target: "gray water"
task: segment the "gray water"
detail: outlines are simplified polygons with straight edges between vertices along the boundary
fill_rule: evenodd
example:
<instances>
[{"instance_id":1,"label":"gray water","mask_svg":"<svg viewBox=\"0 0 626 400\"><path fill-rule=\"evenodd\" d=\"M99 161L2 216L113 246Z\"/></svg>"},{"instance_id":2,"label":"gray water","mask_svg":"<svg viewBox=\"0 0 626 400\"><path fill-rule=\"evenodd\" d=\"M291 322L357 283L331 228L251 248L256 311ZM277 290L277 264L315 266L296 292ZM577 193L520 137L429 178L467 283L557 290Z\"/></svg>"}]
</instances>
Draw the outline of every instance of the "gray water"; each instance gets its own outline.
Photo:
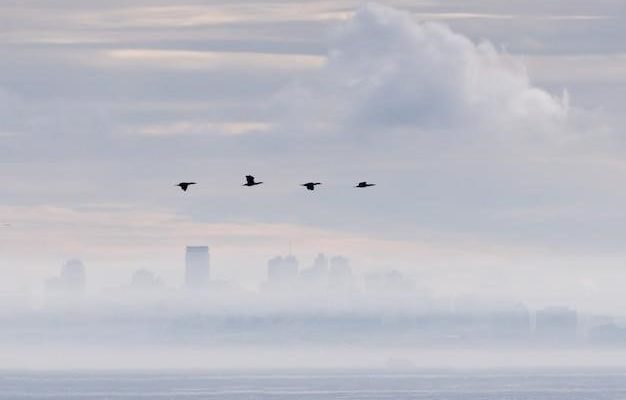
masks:
<instances>
[{"instance_id":1,"label":"gray water","mask_svg":"<svg viewBox=\"0 0 626 400\"><path fill-rule=\"evenodd\" d=\"M476 400L480 399L519 400L559 399L568 400L587 399L592 400L615 399L626 399L626 371L571 371L447 372L421 371L417 372L361 371L345 371L323 372L316 371L276 372L172 372L168 373L134 372L0 372L0 399L223 399L230 400L253 399L280 399L284 400L307 399L419 399L455 400L459 399Z\"/></svg>"}]
</instances>

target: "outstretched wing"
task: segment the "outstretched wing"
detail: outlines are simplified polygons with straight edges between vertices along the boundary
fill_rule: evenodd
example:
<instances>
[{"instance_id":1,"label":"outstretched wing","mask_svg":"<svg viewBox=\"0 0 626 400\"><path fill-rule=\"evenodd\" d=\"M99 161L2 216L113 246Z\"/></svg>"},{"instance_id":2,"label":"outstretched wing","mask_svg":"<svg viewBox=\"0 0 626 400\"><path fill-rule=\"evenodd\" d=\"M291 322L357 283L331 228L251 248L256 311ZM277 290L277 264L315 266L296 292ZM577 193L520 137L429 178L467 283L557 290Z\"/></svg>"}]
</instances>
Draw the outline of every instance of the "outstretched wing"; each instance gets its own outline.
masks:
<instances>
[{"instance_id":1,"label":"outstretched wing","mask_svg":"<svg viewBox=\"0 0 626 400\"><path fill-rule=\"evenodd\" d=\"M253 181L255 180L254 176L248 175L246 177L247 184L252 184L256 183Z\"/></svg>"},{"instance_id":2,"label":"outstretched wing","mask_svg":"<svg viewBox=\"0 0 626 400\"><path fill-rule=\"evenodd\" d=\"M182 182L177 185L178 186L184 191L187 191L188 186L196 184L195 182Z\"/></svg>"}]
</instances>

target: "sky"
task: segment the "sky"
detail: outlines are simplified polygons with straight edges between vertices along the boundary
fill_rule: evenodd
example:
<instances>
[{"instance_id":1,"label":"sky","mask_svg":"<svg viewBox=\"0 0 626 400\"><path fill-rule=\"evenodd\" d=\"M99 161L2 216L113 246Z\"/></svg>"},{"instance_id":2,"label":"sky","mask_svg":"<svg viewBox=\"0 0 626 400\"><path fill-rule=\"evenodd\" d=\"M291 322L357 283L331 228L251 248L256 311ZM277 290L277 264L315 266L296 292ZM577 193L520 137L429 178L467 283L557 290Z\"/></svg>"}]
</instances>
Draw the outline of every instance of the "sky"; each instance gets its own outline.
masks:
<instances>
[{"instance_id":1,"label":"sky","mask_svg":"<svg viewBox=\"0 0 626 400\"><path fill-rule=\"evenodd\" d=\"M291 248L305 266L318 252L349 257L358 272L397 268L441 295L474 293L603 307L619 304L620 278L626 278L626 141L622 133L626 69L626 7L621 0L479 1L381 1L373 4L353 1L135 1L19 0L0 3L0 224L0 253L1 289L27 288L56 273L65 259L78 257L87 264L89 284L96 287L126 283L135 269L148 267L174 286L181 283L185 245L210 245L213 277L250 283L264 280L266 260ZM247 173L266 183L254 188L241 187ZM199 182L185 194L173 186L182 180ZM324 182L312 193L297 185L310 181ZM378 186L360 191L352 187L364 179Z\"/></svg>"}]
</instances>

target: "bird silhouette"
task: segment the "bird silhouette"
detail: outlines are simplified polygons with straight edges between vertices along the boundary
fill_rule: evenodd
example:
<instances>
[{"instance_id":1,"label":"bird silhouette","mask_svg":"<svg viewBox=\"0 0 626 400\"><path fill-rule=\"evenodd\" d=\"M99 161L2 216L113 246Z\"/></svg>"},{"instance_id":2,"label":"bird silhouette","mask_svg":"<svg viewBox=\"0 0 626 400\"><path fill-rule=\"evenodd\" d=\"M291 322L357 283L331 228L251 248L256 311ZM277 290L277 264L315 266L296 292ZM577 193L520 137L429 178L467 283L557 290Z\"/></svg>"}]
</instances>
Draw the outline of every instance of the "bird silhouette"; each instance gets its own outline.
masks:
<instances>
[{"instance_id":1,"label":"bird silhouette","mask_svg":"<svg viewBox=\"0 0 626 400\"><path fill-rule=\"evenodd\" d=\"M354 186L357 188L364 188L372 186L375 186L375 184L368 183L364 181L363 182L359 182L358 185Z\"/></svg>"},{"instance_id":2,"label":"bird silhouette","mask_svg":"<svg viewBox=\"0 0 626 400\"><path fill-rule=\"evenodd\" d=\"M310 182L300 185L303 186L307 188L308 190L312 191L314 190L316 185L321 185L321 183L319 182Z\"/></svg>"},{"instance_id":3,"label":"bird silhouette","mask_svg":"<svg viewBox=\"0 0 626 400\"><path fill-rule=\"evenodd\" d=\"M174 185L180 187L183 191L187 191L188 187L191 185L197 184L194 182L182 182L176 185Z\"/></svg>"},{"instance_id":4,"label":"bird silhouette","mask_svg":"<svg viewBox=\"0 0 626 400\"><path fill-rule=\"evenodd\" d=\"M248 175L246 175L246 183L242 186L253 186L258 185L264 183L262 182L256 182L254 176Z\"/></svg>"}]
</instances>

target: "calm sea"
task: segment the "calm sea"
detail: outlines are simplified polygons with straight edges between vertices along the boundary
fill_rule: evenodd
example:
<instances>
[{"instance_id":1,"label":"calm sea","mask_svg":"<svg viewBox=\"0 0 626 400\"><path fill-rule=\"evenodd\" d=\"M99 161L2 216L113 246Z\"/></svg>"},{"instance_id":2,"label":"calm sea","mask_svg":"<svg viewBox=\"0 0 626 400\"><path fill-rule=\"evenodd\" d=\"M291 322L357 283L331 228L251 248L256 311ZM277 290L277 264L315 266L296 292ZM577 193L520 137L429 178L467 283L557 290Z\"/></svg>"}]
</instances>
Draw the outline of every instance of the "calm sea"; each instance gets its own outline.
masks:
<instances>
[{"instance_id":1,"label":"calm sea","mask_svg":"<svg viewBox=\"0 0 626 400\"><path fill-rule=\"evenodd\" d=\"M276 372L170 372L166 373L138 372L0 372L0 399L227 399L279 399L284 400L307 399L446 399L483 400L487 399L510 400L538 400L543 399L578 400L626 399L626 371L571 371L441 372L337 371L333 372L305 371Z\"/></svg>"}]
</instances>

